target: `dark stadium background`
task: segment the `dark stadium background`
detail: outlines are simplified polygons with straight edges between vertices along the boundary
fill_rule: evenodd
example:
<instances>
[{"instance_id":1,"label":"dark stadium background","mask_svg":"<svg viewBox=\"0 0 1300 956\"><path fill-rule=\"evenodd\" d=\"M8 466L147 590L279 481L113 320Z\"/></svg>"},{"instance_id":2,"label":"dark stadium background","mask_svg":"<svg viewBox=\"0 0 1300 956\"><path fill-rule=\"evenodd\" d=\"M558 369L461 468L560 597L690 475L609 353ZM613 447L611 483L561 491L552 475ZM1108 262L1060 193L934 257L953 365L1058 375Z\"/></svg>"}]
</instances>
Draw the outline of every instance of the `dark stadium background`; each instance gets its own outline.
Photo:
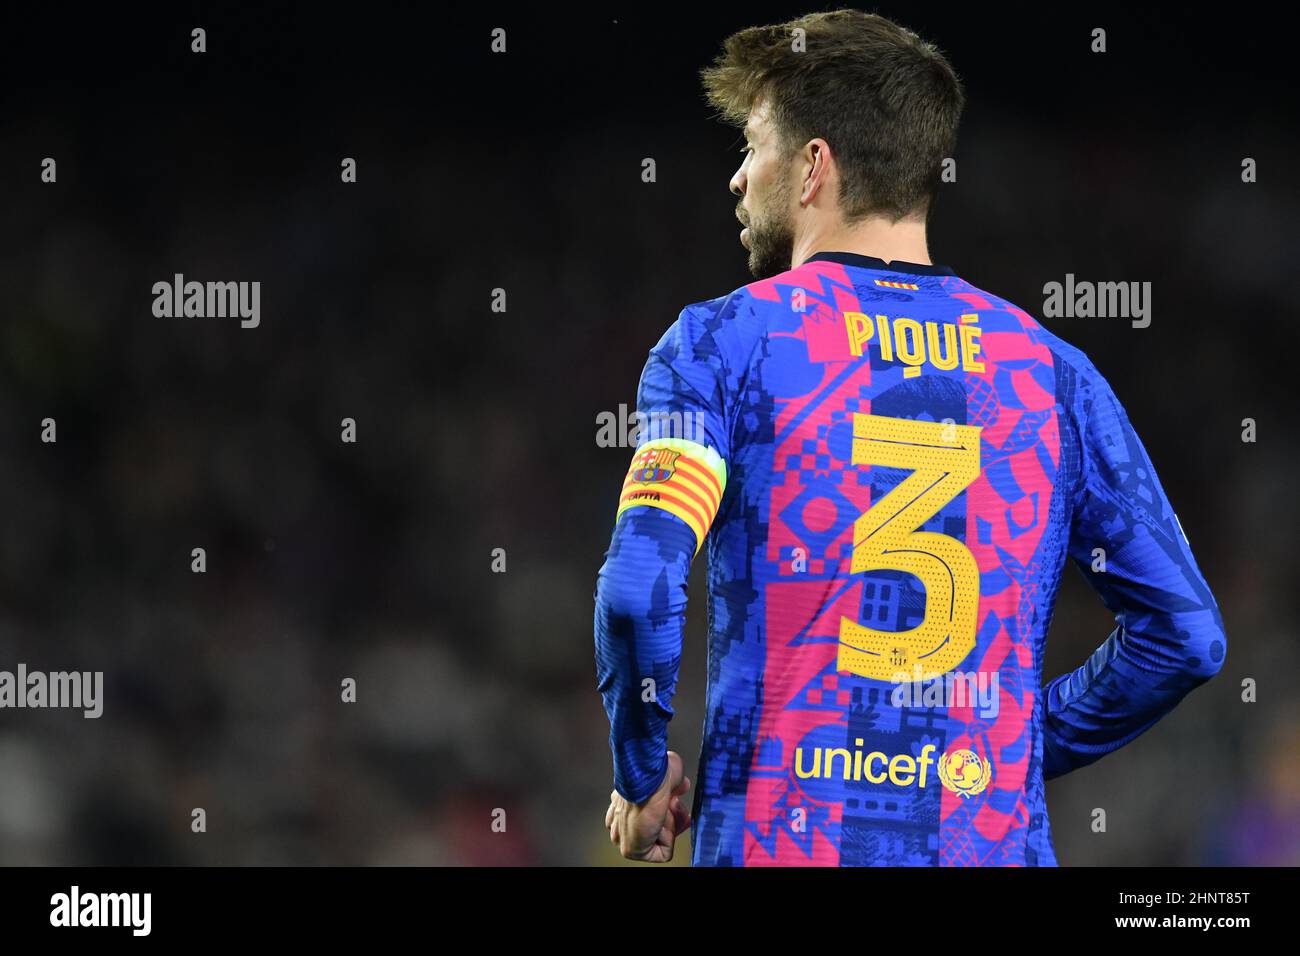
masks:
<instances>
[{"instance_id":1,"label":"dark stadium background","mask_svg":"<svg viewBox=\"0 0 1300 956\"><path fill-rule=\"evenodd\" d=\"M153 14L43 5L0 13L0 665L105 671L104 717L62 711L0 710L0 864L617 864L602 824L612 779L605 718L593 683L592 596L629 450L596 446L596 415L631 403L646 352L682 307L748 282L727 182L739 160L737 134L709 118L696 77L729 31L814 10L805 4L510 10L489 5L451 14L412 4L231 9L199 3ZM956 183L945 187L932 224L932 257L1038 315L1044 283L1065 278L1152 282L1153 324L1136 330L1124 319L1048 319L1049 328L1086 351L1115 388L1146 444L1224 614L1230 645L1223 673L1132 746L1048 786L1054 837L1062 865L1300 862L1263 824L1300 820L1295 469L1296 101L1288 37L1260 20L1099 7L892 4L876 7L944 48L968 87ZM192 279L261 281L261 327L241 330L236 319L155 319L150 287L179 271ZM1113 628L1112 616L1068 566L1048 644L1046 677L1076 666ZM703 714L705 617L699 565L672 738L694 778ZM1108 28L1109 53L1088 52L1092 27ZM490 29L507 28L508 54L489 53ZM342 157L357 158L359 183L340 183ZM58 184L39 182L44 156L58 159ZM191 27L207 29L208 53L190 53ZM359 442L339 442L341 418L357 419ZM208 573L190 573L190 550L207 548ZM342 678L357 678L358 702L339 702ZM1242 679L1259 681L1259 703L1240 702ZM57 419L58 444L39 442L44 417ZM1259 183L1240 182L1245 156L1259 161ZM207 810L208 833L190 832L192 808ZM642 158L656 159L658 182L640 182ZM1244 417L1257 419L1258 442L1241 442ZM1090 832L1095 807L1108 811L1107 833ZM490 571L496 547L507 549L507 573ZM489 309L495 287L508 294L505 314ZM493 809L506 810L507 832L492 832Z\"/></svg>"}]
</instances>

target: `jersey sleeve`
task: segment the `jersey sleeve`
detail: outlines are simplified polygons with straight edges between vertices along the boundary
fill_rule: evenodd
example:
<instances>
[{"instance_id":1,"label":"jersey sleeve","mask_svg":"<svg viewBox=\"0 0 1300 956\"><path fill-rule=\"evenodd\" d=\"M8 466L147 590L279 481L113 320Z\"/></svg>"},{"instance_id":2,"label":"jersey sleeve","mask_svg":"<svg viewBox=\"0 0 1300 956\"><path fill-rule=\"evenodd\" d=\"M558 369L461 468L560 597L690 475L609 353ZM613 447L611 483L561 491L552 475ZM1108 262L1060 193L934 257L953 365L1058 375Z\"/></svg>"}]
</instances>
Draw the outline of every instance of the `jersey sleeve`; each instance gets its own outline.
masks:
<instances>
[{"instance_id":1,"label":"jersey sleeve","mask_svg":"<svg viewBox=\"0 0 1300 956\"><path fill-rule=\"evenodd\" d=\"M1075 489L1068 553L1115 617L1116 627L1080 667L1051 681L1045 689L1044 777L1050 779L1092 762L1137 738L1177 705L1184 696L1219 671L1226 652L1226 637L1220 610L1193 557L1190 546L1147 453L1117 397L1095 368L1081 377L1078 416L1080 475Z\"/></svg>"},{"instance_id":2,"label":"jersey sleeve","mask_svg":"<svg viewBox=\"0 0 1300 956\"><path fill-rule=\"evenodd\" d=\"M720 358L711 342L706 322L688 308L652 351L641 376L637 401L638 440L619 495L610 547L598 575L595 596L595 655L598 686L609 722L615 789L632 802L641 802L656 791L667 769L667 736L681 655L690 564L706 539L722 501L727 481L728 433Z\"/></svg>"}]
</instances>

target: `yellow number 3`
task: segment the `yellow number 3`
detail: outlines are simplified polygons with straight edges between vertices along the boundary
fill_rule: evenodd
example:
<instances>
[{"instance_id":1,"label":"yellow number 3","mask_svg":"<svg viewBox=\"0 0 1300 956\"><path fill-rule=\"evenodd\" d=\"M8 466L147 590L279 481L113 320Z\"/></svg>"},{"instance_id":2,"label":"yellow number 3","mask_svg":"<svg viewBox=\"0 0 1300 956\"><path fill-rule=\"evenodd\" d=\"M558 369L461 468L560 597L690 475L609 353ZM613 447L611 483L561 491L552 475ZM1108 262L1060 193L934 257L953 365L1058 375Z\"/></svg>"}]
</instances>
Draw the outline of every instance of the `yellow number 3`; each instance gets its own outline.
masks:
<instances>
[{"instance_id":1,"label":"yellow number 3","mask_svg":"<svg viewBox=\"0 0 1300 956\"><path fill-rule=\"evenodd\" d=\"M980 427L854 414L853 463L912 469L912 473L855 521L851 573L882 569L900 570L916 576L924 584L926 598L923 622L908 631L878 631L842 616L837 669L877 680L915 680L914 667L919 665L924 676L934 676L955 669L974 647L980 582L977 563L966 545L949 535L915 530L974 480L980 472Z\"/></svg>"}]
</instances>

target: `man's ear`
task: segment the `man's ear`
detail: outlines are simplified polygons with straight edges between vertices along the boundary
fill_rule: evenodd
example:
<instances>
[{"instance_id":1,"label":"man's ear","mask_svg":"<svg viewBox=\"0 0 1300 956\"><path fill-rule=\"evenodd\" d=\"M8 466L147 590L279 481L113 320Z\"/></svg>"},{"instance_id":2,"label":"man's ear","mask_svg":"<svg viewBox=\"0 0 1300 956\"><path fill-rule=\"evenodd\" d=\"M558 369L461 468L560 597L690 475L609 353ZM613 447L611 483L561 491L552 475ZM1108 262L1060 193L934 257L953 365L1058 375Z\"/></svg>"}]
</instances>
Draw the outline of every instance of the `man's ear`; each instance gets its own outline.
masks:
<instances>
[{"instance_id":1,"label":"man's ear","mask_svg":"<svg viewBox=\"0 0 1300 956\"><path fill-rule=\"evenodd\" d=\"M816 138L809 141L802 151L802 157L809 168L801 185L801 204L810 203L821 189L828 188L832 175L829 146L824 139Z\"/></svg>"}]
</instances>

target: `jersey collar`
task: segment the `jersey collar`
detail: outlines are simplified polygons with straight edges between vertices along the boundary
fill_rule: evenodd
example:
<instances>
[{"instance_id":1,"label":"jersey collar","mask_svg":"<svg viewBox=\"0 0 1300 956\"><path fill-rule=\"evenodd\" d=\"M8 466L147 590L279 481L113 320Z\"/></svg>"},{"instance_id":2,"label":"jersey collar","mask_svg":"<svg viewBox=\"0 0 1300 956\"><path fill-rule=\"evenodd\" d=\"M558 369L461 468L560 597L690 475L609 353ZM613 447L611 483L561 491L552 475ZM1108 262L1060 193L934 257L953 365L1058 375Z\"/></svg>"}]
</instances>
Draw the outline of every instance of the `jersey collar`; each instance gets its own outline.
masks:
<instances>
[{"instance_id":1,"label":"jersey collar","mask_svg":"<svg viewBox=\"0 0 1300 956\"><path fill-rule=\"evenodd\" d=\"M850 252L832 251L822 251L812 255L804 262L819 261L828 261L886 272L931 275L955 275L955 271L949 266L936 264L932 265L914 263L898 260L887 263L879 258Z\"/></svg>"}]
</instances>

